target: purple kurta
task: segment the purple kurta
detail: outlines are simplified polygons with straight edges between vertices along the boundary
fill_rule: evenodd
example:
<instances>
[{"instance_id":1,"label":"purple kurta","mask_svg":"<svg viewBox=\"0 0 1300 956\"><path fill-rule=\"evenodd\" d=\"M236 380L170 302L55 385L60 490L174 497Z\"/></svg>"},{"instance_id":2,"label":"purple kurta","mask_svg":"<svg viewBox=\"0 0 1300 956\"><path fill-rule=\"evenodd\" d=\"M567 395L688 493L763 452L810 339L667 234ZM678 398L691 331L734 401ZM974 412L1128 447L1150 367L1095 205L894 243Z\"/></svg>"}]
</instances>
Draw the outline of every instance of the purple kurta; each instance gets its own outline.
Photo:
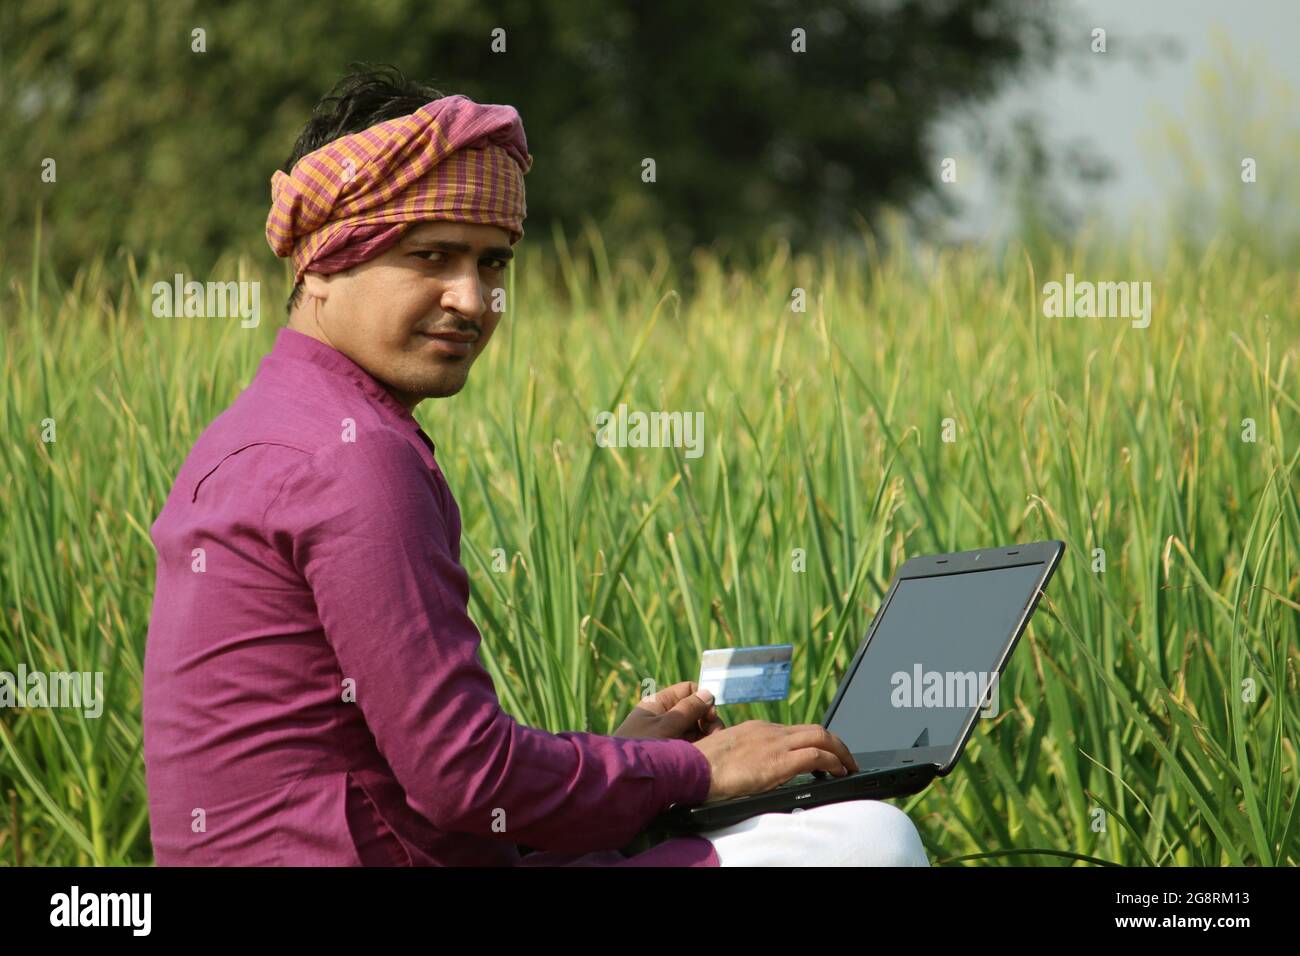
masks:
<instances>
[{"instance_id":1,"label":"purple kurta","mask_svg":"<svg viewBox=\"0 0 1300 956\"><path fill-rule=\"evenodd\" d=\"M617 852L673 801L702 801L711 785L708 761L689 741L624 739L581 732L550 733L523 726L501 709L491 678L477 657L481 637L467 613L468 578L459 561L461 518L428 439L409 412L348 357L311 337L285 328L251 384L202 434L183 466L151 534L158 554L155 596L146 649L143 688L144 753L153 844L158 865L536 865L545 863L717 866L713 844L699 836L676 837L630 859ZM520 857L516 843L542 851Z\"/></svg>"}]
</instances>

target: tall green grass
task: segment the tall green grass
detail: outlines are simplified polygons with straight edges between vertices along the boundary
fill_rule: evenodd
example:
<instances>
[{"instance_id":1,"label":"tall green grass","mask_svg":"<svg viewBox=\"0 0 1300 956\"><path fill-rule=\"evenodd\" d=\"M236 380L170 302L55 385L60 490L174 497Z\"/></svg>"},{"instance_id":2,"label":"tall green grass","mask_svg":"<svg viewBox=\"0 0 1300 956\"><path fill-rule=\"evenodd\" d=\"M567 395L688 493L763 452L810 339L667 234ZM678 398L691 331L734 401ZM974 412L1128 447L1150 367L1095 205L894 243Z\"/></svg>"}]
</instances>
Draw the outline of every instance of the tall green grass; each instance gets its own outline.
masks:
<instances>
[{"instance_id":1,"label":"tall green grass","mask_svg":"<svg viewBox=\"0 0 1300 956\"><path fill-rule=\"evenodd\" d=\"M418 409L464 514L463 553L489 668L506 710L536 727L611 732L650 679L660 686L695 677L705 647L792 641L798 647L788 701L726 708L725 720L818 721L897 564L914 554L1060 537L1068 552L1001 686L1001 713L980 723L956 772L904 802L936 863L1274 865L1298 862L1296 647L1300 629L1298 279L1227 245L1197 255L1176 246L1157 264L1132 247L1074 247L1036 258L972 251L792 256L783 248L744 274L700 256L688 292L662 256L614 260L593 231L579 250L559 242L554 257L521 247L510 289L511 312L460 395ZM279 326L280 279L263 283L263 324L250 331L227 319L154 319L148 286L176 271L169 263L130 264L130 280L100 260L65 288L40 271L19 275L1 265L0 487L0 669L103 670L110 700L101 720L53 709L0 710L0 862L116 864L151 861L140 737L141 664L154 577L148 530L191 443L250 379ZM1044 319L1040 287L1070 271L1080 278L1151 280L1157 303L1150 328L1134 330L1125 319ZM705 412L705 451L595 447L594 416L623 400L633 409ZM259 277L244 264L222 263L208 278ZM790 311L793 288L807 290L807 312ZM44 418L56 420L57 442L40 441ZM1258 440L1243 442L1243 418L1255 419ZM494 548L505 549L510 569L493 571ZM943 419L954 419L956 442L941 440Z\"/></svg>"}]
</instances>

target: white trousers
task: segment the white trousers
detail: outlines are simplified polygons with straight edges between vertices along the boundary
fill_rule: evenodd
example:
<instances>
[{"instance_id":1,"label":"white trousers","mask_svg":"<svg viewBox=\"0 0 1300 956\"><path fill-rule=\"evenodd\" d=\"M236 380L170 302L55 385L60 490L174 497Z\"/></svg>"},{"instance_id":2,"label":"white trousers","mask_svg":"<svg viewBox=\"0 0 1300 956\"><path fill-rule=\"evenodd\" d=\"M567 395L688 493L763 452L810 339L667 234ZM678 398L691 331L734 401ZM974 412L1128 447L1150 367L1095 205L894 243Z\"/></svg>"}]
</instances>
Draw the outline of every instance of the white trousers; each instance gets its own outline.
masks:
<instances>
[{"instance_id":1,"label":"white trousers","mask_svg":"<svg viewBox=\"0 0 1300 956\"><path fill-rule=\"evenodd\" d=\"M893 804L872 800L851 800L794 811L761 814L732 825L699 834L713 843L721 866L930 866L917 829L907 814Z\"/></svg>"}]
</instances>

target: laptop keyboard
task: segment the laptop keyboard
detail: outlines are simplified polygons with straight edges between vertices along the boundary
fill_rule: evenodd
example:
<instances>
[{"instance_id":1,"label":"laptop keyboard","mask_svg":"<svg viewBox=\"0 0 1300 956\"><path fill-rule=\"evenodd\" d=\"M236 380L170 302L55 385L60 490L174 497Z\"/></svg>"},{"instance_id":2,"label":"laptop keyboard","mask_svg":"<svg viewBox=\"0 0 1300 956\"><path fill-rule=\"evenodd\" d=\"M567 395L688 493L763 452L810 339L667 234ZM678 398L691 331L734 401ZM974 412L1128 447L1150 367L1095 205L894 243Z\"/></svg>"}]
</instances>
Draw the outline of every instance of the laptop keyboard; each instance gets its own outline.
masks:
<instances>
[{"instance_id":1,"label":"laptop keyboard","mask_svg":"<svg viewBox=\"0 0 1300 956\"><path fill-rule=\"evenodd\" d=\"M779 790L804 786L824 780L844 779L846 778L837 778L832 775L825 778L819 778L811 773L802 773L779 785L773 789ZM707 806L714 804L723 803L735 798L721 797L701 804ZM879 768L870 768L865 770L860 770L859 773L871 773Z\"/></svg>"},{"instance_id":2,"label":"laptop keyboard","mask_svg":"<svg viewBox=\"0 0 1300 956\"><path fill-rule=\"evenodd\" d=\"M803 786L818 780L812 773L804 773L795 776L783 784L779 785L779 788L786 788Z\"/></svg>"},{"instance_id":3,"label":"laptop keyboard","mask_svg":"<svg viewBox=\"0 0 1300 956\"><path fill-rule=\"evenodd\" d=\"M837 777L830 775L823 778L819 778L812 773L804 773L795 776L795 777L783 784L779 785L776 789L799 787L814 783L838 779L845 779L845 777ZM870 773L878 768L869 768L867 769L860 769L859 774ZM854 776L852 773L846 776Z\"/></svg>"}]
</instances>

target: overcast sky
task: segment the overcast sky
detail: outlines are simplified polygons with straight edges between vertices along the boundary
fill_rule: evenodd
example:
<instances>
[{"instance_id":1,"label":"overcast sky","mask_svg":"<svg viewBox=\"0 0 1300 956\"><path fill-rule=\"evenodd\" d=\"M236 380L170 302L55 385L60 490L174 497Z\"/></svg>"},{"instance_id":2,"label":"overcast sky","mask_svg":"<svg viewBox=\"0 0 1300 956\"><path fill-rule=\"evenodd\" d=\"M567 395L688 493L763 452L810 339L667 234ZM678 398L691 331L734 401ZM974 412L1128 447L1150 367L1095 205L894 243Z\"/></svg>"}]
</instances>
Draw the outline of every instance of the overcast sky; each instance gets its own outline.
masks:
<instances>
[{"instance_id":1,"label":"overcast sky","mask_svg":"<svg viewBox=\"0 0 1300 956\"><path fill-rule=\"evenodd\" d=\"M1163 167L1159 149L1149 140L1154 118L1162 109L1186 120L1199 87L1198 68L1216 61L1213 33L1219 28L1234 49L1279 74L1294 89L1300 89L1300 0L1074 0L1068 17L1061 22L1058 34L1079 53L1058 58L1050 69L1011 86L989 105L942 123L934 139L936 172L942 156L958 156L958 194L968 208L955 224L954 233L973 240L1000 234L1009 223L984 157L972 148L963 128L973 123L994 130L1007 128L1012 117L1028 109L1040 118L1049 144L1084 138L1095 153L1109 161L1114 176L1095 192L1096 208L1117 224L1134 220L1158 199L1171 171ZM1107 29L1107 54L1095 54L1089 49L1094 26ZM1133 54L1139 52L1149 65L1141 68ZM1085 195L1076 190L1067 194L1076 202Z\"/></svg>"}]
</instances>

